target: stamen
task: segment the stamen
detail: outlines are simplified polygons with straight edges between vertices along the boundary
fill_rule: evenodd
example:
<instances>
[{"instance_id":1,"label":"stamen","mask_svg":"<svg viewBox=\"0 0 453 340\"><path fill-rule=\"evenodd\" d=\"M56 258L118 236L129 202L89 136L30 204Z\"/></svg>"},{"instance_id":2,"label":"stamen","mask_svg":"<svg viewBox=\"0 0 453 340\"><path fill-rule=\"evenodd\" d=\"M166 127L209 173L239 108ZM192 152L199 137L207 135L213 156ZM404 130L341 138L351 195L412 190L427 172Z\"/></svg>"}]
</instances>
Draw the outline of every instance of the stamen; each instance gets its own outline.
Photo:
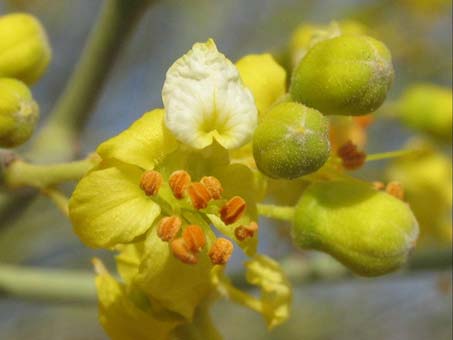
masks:
<instances>
[{"instance_id":1,"label":"stamen","mask_svg":"<svg viewBox=\"0 0 453 340\"><path fill-rule=\"evenodd\" d=\"M202 228L196 225L189 225L183 232L182 236L187 246L187 247L191 252L196 253L200 252L205 245L206 243L206 239L203 231Z\"/></svg>"},{"instance_id":2,"label":"stamen","mask_svg":"<svg viewBox=\"0 0 453 340\"><path fill-rule=\"evenodd\" d=\"M198 260L195 254L189 250L188 246L183 238L176 238L178 239L174 239L171 243L171 248L173 255L177 258L182 262L188 264L196 264Z\"/></svg>"},{"instance_id":3,"label":"stamen","mask_svg":"<svg viewBox=\"0 0 453 340\"><path fill-rule=\"evenodd\" d=\"M189 185L188 190L189 195L191 199L193 206L197 209L202 209L207 207L208 203L211 199L212 198L209 192L206 187L202 184L198 182L194 182Z\"/></svg>"},{"instance_id":4,"label":"stamen","mask_svg":"<svg viewBox=\"0 0 453 340\"><path fill-rule=\"evenodd\" d=\"M385 184L383 182L379 181L375 181L371 184L373 184L374 189L379 190L383 190L385 188Z\"/></svg>"},{"instance_id":5,"label":"stamen","mask_svg":"<svg viewBox=\"0 0 453 340\"><path fill-rule=\"evenodd\" d=\"M151 196L157 194L162 184L163 178L162 180L162 176L159 172L152 170L148 170L150 171L145 171L142 176L140 182L140 188L144 191L146 195Z\"/></svg>"},{"instance_id":6,"label":"stamen","mask_svg":"<svg viewBox=\"0 0 453 340\"><path fill-rule=\"evenodd\" d=\"M157 228L157 234L161 240L166 242L170 241L174 239L178 233L181 227L182 222L180 218L177 216L166 216L168 217L163 217L160 221Z\"/></svg>"},{"instance_id":7,"label":"stamen","mask_svg":"<svg viewBox=\"0 0 453 340\"><path fill-rule=\"evenodd\" d=\"M388 183L386 187L386 192L395 197L401 200L404 200L404 189L401 184L401 183L394 181L392 181Z\"/></svg>"},{"instance_id":8,"label":"stamen","mask_svg":"<svg viewBox=\"0 0 453 340\"><path fill-rule=\"evenodd\" d=\"M253 237L258 230L258 224L254 222L252 222L247 226L241 225L234 230L235 235L238 240L241 241L245 240L245 239Z\"/></svg>"},{"instance_id":9,"label":"stamen","mask_svg":"<svg viewBox=\"0 0 453 340\"><path fill-rule=\"evenodd\" d=\"M246 208L246 203L244 199L239 196L235 196L229 200L221 209L220 212L220 216L223 222L228 225L233 223L237 221L241 216L245 210Z\"/></svg>"},{"instance_id":10,"label":"stamen","mask_svg":"<svg viewBox=\"0 0 453 340\"><path fill-rule=\"evenodd\" d=\"M361 167L365 163L366 157L366 153L362 152L363 151L358 151L357 146L349 140L346 143L338 149L337 154L342 160L342 164L345 169L350 170L355 170Z\"/></svg>"},{"instance_id":11,"label":"stamen","mask_svg":"<svg viewBox=\"0 0 453 340\"><path fill-rule=\"evenodd\" d=\"M211 262L215 265L225 265L228 261L232 254L233 250L233 245L229 240L222 238L218 238L213 245L210 250L208 254L209 258L210 256Z\"/></svg>"},{"instance_id":12,"label":"stamen","mask_svg":"<svg viewBox=\"0 0 453 340\"><path fill-rule=\"evenodd\" d=\"M190 184L191 182L191 177L189 173L187 171L183 170L177 170L170 175L169 180L169 184L175 197L178 199L182 199L185 195L185 191Z\"/></svg>"},{"instance_id":13,"label":"stamen","mask_svg":"<svg viewBox=\"0 0 453 340\"><path fill-rule=\"evenodd\" d=\"M206 176L202 178L201 178L200 182L204 185L214 200L220 199L223 192L224 191L220 181L215 177L211 176Z\"/></svg>"}]
</instances>

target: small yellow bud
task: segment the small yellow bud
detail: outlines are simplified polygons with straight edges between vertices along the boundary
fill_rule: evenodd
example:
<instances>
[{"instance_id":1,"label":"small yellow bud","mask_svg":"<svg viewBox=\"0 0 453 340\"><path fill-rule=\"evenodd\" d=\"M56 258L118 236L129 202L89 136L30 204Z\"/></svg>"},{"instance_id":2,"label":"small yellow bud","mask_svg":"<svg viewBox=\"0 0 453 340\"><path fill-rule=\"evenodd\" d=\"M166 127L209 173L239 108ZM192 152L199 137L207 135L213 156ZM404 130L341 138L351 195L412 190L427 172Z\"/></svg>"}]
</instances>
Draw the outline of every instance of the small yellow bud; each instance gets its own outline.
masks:
<instances>
[{"instance_id":1,"label":"small yellow bud","mask_svg":"<svg viewBox=\"0 0 453 340\"><path fill-rule=\"evenodd\" d=\"M39 21L31 15L19 13L5 15L0 17L0 77L10 77L19 79L30 85L37 81L45 71L51 58L51 51L45 31Z\"/></svg>"},{"instance_id":2,"label":"small yellow bud","mask_svg":"<svg viewBox=\"0 0 453 340\"><path fill-rule=\"evenodd\" d=\"M0 78L0 147L15 147L27 141L31 136L34 130L37 121L39 117L39 108L37 104L33 99L30 91L26 85L19 80L6 78Z\"/></svg>"}]
</instances>

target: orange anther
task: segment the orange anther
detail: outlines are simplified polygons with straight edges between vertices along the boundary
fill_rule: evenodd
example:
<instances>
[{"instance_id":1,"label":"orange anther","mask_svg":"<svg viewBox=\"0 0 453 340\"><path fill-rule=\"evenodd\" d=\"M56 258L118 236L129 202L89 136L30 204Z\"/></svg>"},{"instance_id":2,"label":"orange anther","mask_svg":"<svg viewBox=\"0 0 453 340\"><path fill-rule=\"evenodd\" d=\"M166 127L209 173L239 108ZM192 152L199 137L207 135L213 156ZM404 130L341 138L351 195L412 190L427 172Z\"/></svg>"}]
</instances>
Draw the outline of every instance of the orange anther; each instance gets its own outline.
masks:
<instances>
[{"instance_id":1,"label":"orange anther","mask_svg":"<svg viewBox=\"0 0 453 340\"><path fill-rule=\"evenodd\" d=\"M140 182L140 188L144 191L146 195L151 196L156 195L159 190L162 184L163 178L162 180L162 176L159 172L152 170L148 170L150 171L145 171L142 176Z\"/></svg>"},{"instance_id":2,"label":"orange anther","mask_svg":"<svg viewBox=\"0 0 453 340\"><path fill-rule=\"evenodd\" d=\"M241 216L245 210L246 208L246 203L244 199L239 196L235 196L229 200L221 209L220 212L220 216L223 222L228 225L233 223L237 221Z\"/></svg>"},{"instance_id":3,"label":"orange anther","mask_svg":"<svg viewBox=\"0 0 453 340\"><path fill-rule=\"evenodd\" d=\"M202 184L198 182L194 182L189 185L188 190L189 195L191 199L193 206L197 209L202 209L207 207L208 203L211 199L211 195L210 194L206 187Z\"/></svg>"},{"instance_id":4,"label":"orange anther","mask_svg":"<svg viewBox=\"0 0 453 340\"><path fill-rule=\"evenodd\" d=\"M216 200L221 198L221 196L223 192L223 188L220 182L216 177L210 176L206 176L201 178L200 182L204 185L210 194L212 198Z\"/></svg>"},{"instance_id":5,"label":"orange anther","mask_svg":"<svg viewBox=\"0 0 453 340\"><path fill-rule=\"evenodd\" d=\"M248 238L249 238L253 237L258 230L258 226L256 222L251 222L248 226L244 226L242 225L236 228L235 228L234 232L236 237L239 241L242 241Z\"/></svg>"},{"instance_id":6,"label":"orange anther","mask_svg":"<svg viewBox=\"0 0 453 340\"><path fill-rule=\"evenodd\" d=\"M180 218L177 216L170 216L166 217L163 217L159 222L159 223L157 227L157 234L161 240L167 242L172 240L175 238L181 227L182 222Z\"/></svg>"},{"instance_id":7,"label":"orange anther","mask_svg":"<svg viewBox=\"0 0 453 340\"><path fill-rule=\"evenodd\" d=\"M197 262L197 258L195 254L189 250L188 246L183 238L176 238L178 239L174 239L171 243L171 248L173 255L177 258L182 262L188 264L196 264Z\"/></svg>"},{"instance_id":8,"label":"orange anther","mask_svg":"<svg viewBox=\"0 0 453 340\"><path fill-rule=\"evenodd\" d=\"M401 200L404 200L404 189L401 184L401 183L394 181L392 181L388 183L385 190L386 190L386 192L395 197Z\"/></svg>"},{"instance_id":9,"label":"orange anther","mask_svg":"<svg viewBox=\"0 0 453 340\"><path fill-rule=\"evenodd\" d=\"M196 225L188 225L190 226L186 227L184 231L182 236L186 244L188 249L192 252L196 253L200 252L205 245L206 243L206 239L203 231L202 228Z\"/></svg>"},{"instance_id":10,"label":"orange anther","mask_svg":"<svg viewBox=\"0 0 453 340\"><path fill-rule=\"evenodd\" d=\"M361 167L365 162L366 158L366 154L363 152L358 150L356 145L349 140L349 141L342 146L337 150L337 154L342 160L342 164L345 169L350 170L355 170Z\"/></svg>"},{"instance_id":11,"label":"orange anther","mask_svg":"<svg viewBox=\"0 0 453 340\"><path fill-rule=\"evenodd\" d=\"M191 181L191 177L189 173L187 171L183 170L177 170L170 175L169 180L169 184L175 197L178 199L182 199L184 196L186 188L190 185Z\"/></svg>"},{"instance_id":12,"label":"orange anther","mask_svg":"<svg viewBox=\"0 0 453 340\"><path fill-rule=\"evenodd\" d=\"M233 245L229 240L222 238L218 238L214 243L209 252L208 255L210 257L211 261L214 265L223 265L227 263L232 254L233 250Z\"/></svg>"},{"instance_id":13,"label":"orange anther","mask_svg":"<svg viewBox=\"0 0 453 340\"><path fill-rule=\"evenodd\" d=\"M375 181L371 184L373 184L374 189L379 190L381 190L385 188L385 184L383 182L377 181Z\"/></svg>"}]
</instances>

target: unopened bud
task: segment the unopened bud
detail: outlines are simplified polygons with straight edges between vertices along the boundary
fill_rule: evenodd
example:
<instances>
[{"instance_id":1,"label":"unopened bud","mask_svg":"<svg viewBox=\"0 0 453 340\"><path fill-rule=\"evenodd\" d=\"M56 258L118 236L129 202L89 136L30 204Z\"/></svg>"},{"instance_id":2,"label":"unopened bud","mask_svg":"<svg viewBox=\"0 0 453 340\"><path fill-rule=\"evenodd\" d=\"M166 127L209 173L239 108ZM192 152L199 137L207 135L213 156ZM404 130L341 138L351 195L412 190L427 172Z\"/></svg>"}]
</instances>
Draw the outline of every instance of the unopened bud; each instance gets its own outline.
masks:
<instances>
[{"instance_id":1,"label":"unopened bud","mask_svg":"<svg viewBox=\"0 0 453 340\"><path fill-rule=\"evenodd\" d=\"M39 117L39 108L37 104L33 99L30 91L26 85L19 80L7 78L0 78L0 147L14 147L22 144L30 138L33 132Z\"/></svg>"},{"instance_id":2,"label":"unopened bud","mask_svg":"<svg viewBox=\"0 0 453 340\"><path fill-rule=\"evenodd\" d=\"M211 261L214 265L225 265L228 261L232 254L233 250L233 244L228 240L224 238L218 238L214 243L209 252L208 255L210 257Z\"/></svg>"},{"instance_id":3,"label":"unopened bud","mask_svg":"<svg viewBox=\"0 0 453 340\"><path fill-rule=\"evenodd\" d=\"M157 228L157 234L161 240L166 242L170 241L174 239L178 233L181 227L182 222L180 218L177 216L166 216L168 217L163 217L160 221Z\"/></svg>"},{"instance_id":4,"label":"unopened bud","mask_svg":"<svg viewBox=\"0 0 453 340\"><path fill-rule=\"evenodd\" d=\"M200 183L204 185L214 200L220 199L223 192L223 188L220 181L215 177L211 176L206 176L202 178L201 177Z\"/></svg>"},{"instance_id":5,"label":"unopened bud","mask_svg":"<svg viewBox=\"0 0 453 340\"><path fill-rule=\"evenodd\" d=\"M158 172L153 170L149 170L144 172L141 178L140 184L140 188L144 191L147 196L152 196L156 194L159 190L162 184L163 178L162 180L162 175Z\"/></svg>"},{"instance_id":6,"label":"unopened bud","mask_svg":"<svg viewBox=\"0 0 453 340\"><path fill-rule=\"evenodd\" d=\"M51 57L51 51L46 34L40 22L31 15L19 13L0 16L0 77L7 77L16 78L21 80L28 84L32 84L41 77L48 65Z\"/></svg>"},{"instance_id":7,"label":"unopened bud","mask_svg":"<svg viewBox=\"0 0 453 340\"><path fill-rule=\"evenodd\" d=\"M191 177L189 173L187 171L183 170L177 170L170 175L169 180L169 184L172 191L174 195L177 199L181 199L185 196L185 191L190 184L191 182Z\"/></svg>"},{"instance_id":8,"label":"unopened bud","mask_svg":"<svg viewBox=\"0 0 453 340\"><path fill-rule=\"evenodd\" d=\"M205 245L206 243L206 239L203 231L202 228L196 225L189 225L183 232L182 236L186 244L188 249L192 252L196 253L200 252Z\"/></svg>"},{"instance_id":9,"label":"unopened bud","mask_svg":"<svg viewBox=\"0 0 453 340\"><path fill-rule=\"evenodd\" d=\"M244 199L239 196L235 196L229 200L221 209L220 212L220 216L223 222L228 225L233 223L237 221L241 216L245 210L246 208L246 203Z\"/></svg>"},{"instance_id":10,"label":"unopened bud","mask_svg":"<svg viewBox=\"0 0 453 340\"><path fill-rule=\"evenodd\" d=\"M188 190L189 195L193 205L196 209L203 209L207 207L208 203L212 198L209 192L206 187L202 184L198 182L194 182L189 185Z\"/></svg>"}]
</instances>

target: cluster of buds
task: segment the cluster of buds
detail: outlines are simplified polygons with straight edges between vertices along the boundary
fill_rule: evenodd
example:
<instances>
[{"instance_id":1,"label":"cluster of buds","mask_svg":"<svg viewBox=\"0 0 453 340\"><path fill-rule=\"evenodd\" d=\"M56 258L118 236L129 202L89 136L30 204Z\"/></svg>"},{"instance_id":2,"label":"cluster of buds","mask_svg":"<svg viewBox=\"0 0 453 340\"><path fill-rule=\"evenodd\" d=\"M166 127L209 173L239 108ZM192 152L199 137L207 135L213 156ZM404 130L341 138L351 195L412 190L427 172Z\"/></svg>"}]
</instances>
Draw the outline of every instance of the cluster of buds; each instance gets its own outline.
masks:
<instances>
[{"instance_id":1,"label":"cluster of buds","mask_svg":"<svg viewBox=\"0 0 453 340\"><path fill-rule=\"evenodd\" d=\"M345 144L338 149L337 154L341 159L343 167L348 170L355 170L363 166L365 162L366 158L366 153L358 150L357 146L349 140Z\"/></svg>"},{"instance_id":2,"label":"cluster of buds","mask_svg":"<svg viewBox=\"0 0 453 340\"><path fill-rule=\"evenodd\" d=\"M206 245L206 236L201 226L193 224L183 227L183 220L177 215L162 217L157 226L157 234L162 241L169 242L173 255L185 264L196 264L200 253ZM221 200L224 191L221 183L216 177L210 176L202 177L199 182L193 182L189 173L184 170L176 170L169 176L168 183L174 197L178 200L183 200L188 196L192 206L196 212L202 214L201 209L207 208L210 201ZM246 208L246 201L241 196L234 196L223 204L219 210L219 216L226 226L233 224L241 218ZM217 238L208 252L208 256L213 264L225 265L233 253L233 243L225 238ZM163 183L163 177L158 171L150 170L144 172L141 178L140 187L148 197L157 195ZM259 226L253 222L248 225L241 225L235 228L234 234L238 241L242 241L255 235Z\"/></svg>"}]
</instances>

